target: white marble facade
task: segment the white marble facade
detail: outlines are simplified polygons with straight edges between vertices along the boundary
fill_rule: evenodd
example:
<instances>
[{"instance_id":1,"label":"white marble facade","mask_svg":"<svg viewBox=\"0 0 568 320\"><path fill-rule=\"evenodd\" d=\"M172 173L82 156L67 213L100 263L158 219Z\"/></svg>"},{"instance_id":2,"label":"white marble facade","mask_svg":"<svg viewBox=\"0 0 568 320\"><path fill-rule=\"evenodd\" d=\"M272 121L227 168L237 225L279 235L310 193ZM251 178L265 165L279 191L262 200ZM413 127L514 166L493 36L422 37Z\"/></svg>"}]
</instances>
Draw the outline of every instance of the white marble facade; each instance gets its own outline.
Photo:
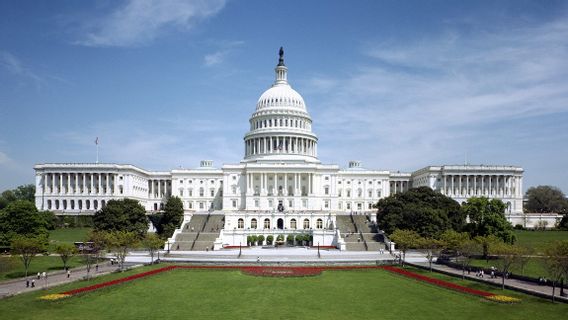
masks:
<instances>
[{"instance_id":1,"label":"white marble facade","mask_svg":"<svg viewBox=\"0 0 568 320\"><path fill-rule=\"evenodd\" d=\"M244 158L240 163L223 165L219 168L214 167L212 161L203 161L196 169L176 169L165 172L148 171L132 165L88 163L61 163L39 164L34 167L36 174L36 206L42 210L51 210L61 214L91 214L105 205L111 199L130 198L138 200L149 212L160 210L168 196L178 196L182 199L186 213L219 211L236 215L254 212L278 212L279 204L286 213L343 213L373 211L372 206L381 198L419 186L428 186L462 202L472 196L484 196L501 199L507 204L511 213L522 213L522 181L523 169L519 167L494 165L471 165L431 166L409 173L364 169L358 161L352 161L344 168L331 164L322 164L318 158L317 147L318 137L312 130L312 121L302 96L291 87L287 80L287 69L281 56L275 70L276 79L273 85L262 94L250 119L250 131L244 135ZM297 223L304 218L297 216ZM226 223L239 223L231 220ZM318 222L310 220L311 225Z\"/></svg>"}]
</instances>

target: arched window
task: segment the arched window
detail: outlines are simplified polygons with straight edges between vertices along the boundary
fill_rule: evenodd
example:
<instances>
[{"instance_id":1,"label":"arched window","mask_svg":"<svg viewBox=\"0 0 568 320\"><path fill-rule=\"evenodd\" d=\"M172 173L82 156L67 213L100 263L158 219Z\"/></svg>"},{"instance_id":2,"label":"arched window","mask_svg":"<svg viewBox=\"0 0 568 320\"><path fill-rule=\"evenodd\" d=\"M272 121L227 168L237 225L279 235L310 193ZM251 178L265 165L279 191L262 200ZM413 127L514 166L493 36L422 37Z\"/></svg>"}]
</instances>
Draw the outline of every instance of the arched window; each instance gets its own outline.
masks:
<instances>
[{"instance_id":1,"label":"arched window","mask_svg":"<svg viewBox=\"0 0 568 320\"><path fill-rule=\"evenodd\" d=\"M94 210L97 210L98 208L98 201L96 200L93 201L93 206Z\"/></svg>"},{"instance_id":2,"label":"arched window","mask_svg":"<svg viewBox=\"0 0 568 320\"><path fill-rule=\"evenodd\" d=\"M264 221L264 229L270 229L270 221L267 217Z\"/></svg>"},{"instance_id":3,"label":"arched window","mask_svg":"<svg viewBox=\"0 0 568 320\"><path fill-rule=\"evenodd\" d=\"M101 202L101 208L104 208L106 204L106 202L107 201L103 200ZM73 203L72 204L73 206Z\"/></svg>"},{"instance_id":4,"label":"arched window","mask_svg":"<svg viewBox=\"0 0 568 320\"><path fill-rule=\"evenodd\" d=\"M67 208L67 200L63 200L63 209L66 210Z\"/></svg>"},{"instance_id":5,"label":"arched window","mask_svg":"<svg viewBox=\"0 0 568 320\"><path fill-rule=\"evenodd\" d=\"M74 210L75 208L75 200L71 200L70 203L71 210ZM104 203L104 200L103 201Z\"/></svg>"},{"instance_id":6,"label":"arched window","mask_svg":"<svg viewBox=\"0 0 568 320\"><path fill-rule=\"evenodd\" d=\"M86 200L86 209L89 210L90 208L90 200ZM58 203L56 203L56 208L58 205Z\"/></svg>"},{"instance_id":7,"label":"arched window","mask_svg":"<svg viewBox=\"0 0 568 320\"><path fill-rule=\"evenodd\" d=\"M290 229L297 229L297 224L296 219L291 219L290 222Z\"/></svg>"},{"instance_id":8,"label":"arched window","mask_svg":"<svg viewBox=\"0 0 568 320\"><path fill-rule=\"evenodd\" d=\"M254 217L251 221L251 229L257 229L257 221Z\"/></svg>"},{"instance_id":9,"label":"arched window","mask_svg":"<svg viewBox=\"0 0 568 320\"><path fill-rule=\"evenodd\" d=\"M322 229L323 227L323 220L321 219L317 219L316 226L317 229Z\"/></svg>"},{"instance_id":10,"label":"arched window","mask_svg":"<svg viewBox=\"0 0 568 320\"><path fill-rule=\"evenodd\" d=\"M48 210L51 210L52 206L52 204L51 200L47 200L47 206Z\"/></svg>"},{"instance_id":11,"label":"arched window","mask_svg":"<svg viewBox=\"0 0 568 320\"><path fill-rule=\"evenodd\" d=\"M310 228L310 224L309 219L304 219L303 224L303 229L308 229Z\"/></svg>"},{"instance_id":12,"label":"arched window","mask_svg":"<svg viewBox=\"0 0 568 320\"><path fill-rule=\"evenodd\" d=\"M243 229L244 227L244 220L241 218L238 219L238 224L237 228L239 229Z\"/></svg>"}]
</instances>

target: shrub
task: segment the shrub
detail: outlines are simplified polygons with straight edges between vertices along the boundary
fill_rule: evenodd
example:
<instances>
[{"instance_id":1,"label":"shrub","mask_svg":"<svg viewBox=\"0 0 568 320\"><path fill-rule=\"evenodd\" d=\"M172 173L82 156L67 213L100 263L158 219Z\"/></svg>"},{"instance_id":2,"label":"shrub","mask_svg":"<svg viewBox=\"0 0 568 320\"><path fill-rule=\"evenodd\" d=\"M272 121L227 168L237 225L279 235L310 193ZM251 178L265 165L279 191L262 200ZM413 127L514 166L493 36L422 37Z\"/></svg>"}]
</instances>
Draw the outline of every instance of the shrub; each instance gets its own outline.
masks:
<instances>
[{"instance_id":1,"label":"shrub","mask_svg":"<svg viewBox=\"0 0 568 320\"><path fill-rule=\"evenodd\" d=\"M267 246L268 245L272 245L273 243L274 237L272 235L268 235L266 239Z\"/></svg>"},{"instance_id":2,"label":"shrub","mask_svg":"<svg viewBox=\"0 0 568 320\"><path fill-rule=\"evenodd\" d=\"M287 236L287 242L289 245L293 245L294 244L295 236L292 234L291 234Z\"/></svg>"},{"instance_id":3,"label":"shrub","mask_svg":"<svg viewBox=\"0 0 568 320\"><path fill-rule=\"evenodd\" d=\"M281 233L280 235L278 235L276 240L277 242L281 242L284 241L284 237Z\"/></svg>"},{"instance_id":4,"label":"shrub","mask_svg":"<svg viewBox=\"0 0 568 320\"><path fill-rule=\"evenodd\" d=\"M256 245L256 244L258 240L258 236L256 235L252 235L251 238L252 242L251 240L251 243L253 246Z\"/></svg>"},{"instance_id":5,"label":"shrub","mask_svg":"<svg viewBox=\"0 0 568 320\"><path fill-rule=\"evenodd\" d=\"M251 235L247 236L247 245L252 245L254 241L253 238L253 236L249 236Z\"/></svg>"},{"instance_id":6,"label":"shrub","mask_svg":"<svg viewBox=\"0 0 568 320\"><path fill-rule=\"evenodd\" d=\"M259 235L257 238L258 244L261 245L262 245L265 239L264 235Z\"/></svg>"},{"instance_id":7,"label":"shrub","mask_svg":"<svg viewBox=\"0 0 568 320\"><path fill-rule=\"evenodd\" d=\"M520 224L516 224L514 227L514 229L519 230L523 230L526 228L522 227L524 226Z\"/></svg>"}]
</instances>

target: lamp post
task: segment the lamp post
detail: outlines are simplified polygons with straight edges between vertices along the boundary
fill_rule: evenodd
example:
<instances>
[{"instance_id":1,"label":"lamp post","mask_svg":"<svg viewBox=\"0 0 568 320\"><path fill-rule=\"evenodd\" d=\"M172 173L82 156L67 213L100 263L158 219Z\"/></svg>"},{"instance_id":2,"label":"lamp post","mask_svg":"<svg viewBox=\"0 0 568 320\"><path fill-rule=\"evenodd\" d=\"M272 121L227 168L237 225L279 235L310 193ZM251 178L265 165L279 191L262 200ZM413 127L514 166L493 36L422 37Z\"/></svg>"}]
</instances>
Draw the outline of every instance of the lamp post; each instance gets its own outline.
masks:
<instances>
[{"instance_id":1,"label":"lamp post","mask_svg":"<svg viewBox=\"0 0 568 320\"><path fill-rule=\"evenodd\" d=\"M170 252L170 243L168 239L167 244L167 254L171 253Z\"/></svg>"},{"instance_id":2,"label":"lamp post","mask_svg":"<svg viewBox=\"0 0 568 320\"><path fill-rule=\"evenodd\" d=\"M320 251L320 246L318 241L318 258L321 258Z\"/></svg>"}]
</instances>

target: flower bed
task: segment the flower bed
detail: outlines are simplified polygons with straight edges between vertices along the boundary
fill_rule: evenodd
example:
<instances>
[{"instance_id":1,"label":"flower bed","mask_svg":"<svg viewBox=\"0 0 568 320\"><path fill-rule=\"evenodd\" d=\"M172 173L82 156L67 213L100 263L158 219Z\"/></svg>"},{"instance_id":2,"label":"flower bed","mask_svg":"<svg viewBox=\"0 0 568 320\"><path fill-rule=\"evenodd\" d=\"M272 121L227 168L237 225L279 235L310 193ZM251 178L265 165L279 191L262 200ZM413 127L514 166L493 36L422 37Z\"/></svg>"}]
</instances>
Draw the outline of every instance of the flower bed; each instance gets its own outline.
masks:
<instances>
[{"instance_id":1,"label":"flower bed","mask_svg":"<svg viewBox=\"0 0 568 320\"><path fill-rule=\"evenodd\" d=\"M241 271L245 274L256 276L281 277L299 277L320 275L322 271L322 268L312 267L242 267Z\"/></svg>"},{"instance_id":2,"label":"flower bed","mask_svg":"<svg viewBox=\"0 0 568 320\"><path fill-rule=\"evenodd\" d=\"M485 291L470 288L439 279L429 277L396 267L392 266L384 266L383 268L388 271L421 281L436 285L437 286L447 288L456 291L460 292L474 295L482 297L492 301L503 303L516 303L522 300L515 298L496 294Z\"/></svg>"},{"instance_id":3,"label":"flower bed","mask_svg":"<svg viewBox=\"0 0 568 320\"><path fill-rule=\"evenodd\" d=\"M445 288L477 296L483 297L491 301L502 303L516 303L521 301L520 299L499 295L484 291L470 288L439 279L429 277L396 267L392 266L320 266L316 267L300 266L296 267L286 266L233 266L181 265L172 265L133 275L118 279L76 289L57 294L51 294L40 297L40 299L47 300L56 300L91 291L135 280L175 269L225 269L240 270L245 274L256 276L281 277L296 277L315 276L320 274L325 270L343 270L383 269L394 273Z\"/></svg>"}]
</instances>

